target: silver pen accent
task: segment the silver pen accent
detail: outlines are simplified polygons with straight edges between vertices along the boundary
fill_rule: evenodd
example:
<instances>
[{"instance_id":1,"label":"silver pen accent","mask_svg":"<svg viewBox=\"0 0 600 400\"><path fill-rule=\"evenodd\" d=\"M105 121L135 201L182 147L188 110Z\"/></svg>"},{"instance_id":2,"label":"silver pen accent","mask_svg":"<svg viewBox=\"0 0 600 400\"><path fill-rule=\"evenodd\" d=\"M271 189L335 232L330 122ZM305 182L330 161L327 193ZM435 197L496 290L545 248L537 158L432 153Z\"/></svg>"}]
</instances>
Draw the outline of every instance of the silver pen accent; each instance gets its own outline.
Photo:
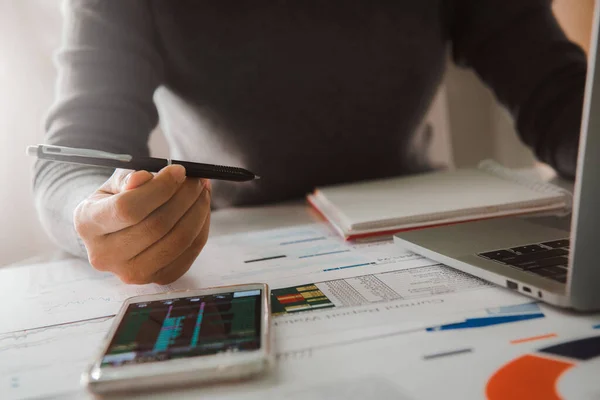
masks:
<instances>
[{"instance_id":1,"label":"silver pen accent","mask_svg":"<svg viewBox=\"0 0 600 400\"><path fill-rule=\"evenodd\" d=\"M93 158L117 160L118 161L127 162L131 161L133 157L127 154L117 154L98 150L86 149L80 149L60 146L46 145L40 145L36 146L28 146L26 152L29 156L36 156L40 148L43 154L50 154L66 156L83 157L89 157Z\"/></svg>"}]
</instances>

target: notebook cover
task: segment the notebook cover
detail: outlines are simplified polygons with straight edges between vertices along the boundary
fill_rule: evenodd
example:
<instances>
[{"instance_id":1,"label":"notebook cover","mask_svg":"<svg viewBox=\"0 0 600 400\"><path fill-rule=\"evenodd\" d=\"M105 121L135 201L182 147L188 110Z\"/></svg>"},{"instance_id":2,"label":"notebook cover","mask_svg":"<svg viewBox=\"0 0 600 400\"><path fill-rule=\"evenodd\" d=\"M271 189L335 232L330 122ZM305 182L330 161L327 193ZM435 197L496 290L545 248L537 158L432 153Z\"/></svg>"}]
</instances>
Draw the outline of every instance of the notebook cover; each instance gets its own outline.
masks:
<instances>
[{"instance_id":1,"label":"notebook cover","mask_svg":"<svg viewBox=\"0 0 600 400\"><path fill-rule=\"evenodd\" d=\"M328 187L317 189L315 193L307 196L309 202L346 240L379 235L396 233L401 231L504 216L509 216L564 209L568 204L563 193L556 191L554 187L548 187L542 182L525 183L512 181L504 176L495 176L493 172L476 169L466 169L449 172L438 172L406 177L394 178ZM355 218L354 223L327 199L327 193L333 193L333 199L345 204L350 211L358 207L357 215L363 219ZM438 201L449 201L454 204L443 204L438 208ZM464 199L465 195L478 198ZM352 200L344 202L349 196ZM402 216L395 218L394 213Z\"/></svg>"}]
</instances>

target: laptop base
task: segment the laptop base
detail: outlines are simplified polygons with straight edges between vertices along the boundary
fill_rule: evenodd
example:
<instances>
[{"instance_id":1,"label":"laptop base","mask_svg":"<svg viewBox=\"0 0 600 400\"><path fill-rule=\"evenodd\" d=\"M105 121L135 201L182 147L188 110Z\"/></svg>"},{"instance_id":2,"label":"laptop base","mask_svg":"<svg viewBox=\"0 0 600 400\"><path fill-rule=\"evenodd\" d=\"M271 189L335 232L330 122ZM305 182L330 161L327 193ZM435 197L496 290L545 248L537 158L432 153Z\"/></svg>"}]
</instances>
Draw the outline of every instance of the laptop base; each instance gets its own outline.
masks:
<instances>
[{"instance_id":1,"label":"laptop base","mask_svg":"<svg viewBox=\"0 0 600 400\"><path fill-rule=\"evenodd\" d=\"M394 235L394 241L401 247L441 263L544 302L561 307L571 307L567 291L568 247L569 231L554 228L529 221L522 218L500 218L403 232Z\"/></svg>"}]
</instances>

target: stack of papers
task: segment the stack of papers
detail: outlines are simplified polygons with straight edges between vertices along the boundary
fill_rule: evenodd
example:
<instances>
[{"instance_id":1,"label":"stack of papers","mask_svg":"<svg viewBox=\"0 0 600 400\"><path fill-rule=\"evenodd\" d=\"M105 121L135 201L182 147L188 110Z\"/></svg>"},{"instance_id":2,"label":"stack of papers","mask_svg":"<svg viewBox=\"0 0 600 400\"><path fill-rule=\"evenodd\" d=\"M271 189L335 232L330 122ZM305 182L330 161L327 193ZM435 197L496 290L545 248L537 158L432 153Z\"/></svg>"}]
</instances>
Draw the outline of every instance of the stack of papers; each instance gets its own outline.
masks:
<instances>
[{"instance_id":1,"label":"stack of papers","mask_svg":"<svg viewBox=\"0 0 600 400\"><path fill-rule=\"evenodd\" d=\"M203 391L205 396L217 398L234 398L238 396L262 398L269 394L318 398L318 394L331 394L332 388L353 388L354 394L376 389L385 398L395 398L404 392L384 375L378 380L364 374L364 368L340 361L374 347L373 357L393 361L378 354L380 341L393 340L402 356L399 365L410 365L432 348L432 335L462 331L477 324L493 325L520 320L531 322L544 319L541 310L524 297L401 249L390 240L365 243L347 243L328 227L321 224L308 224L287 228L221 236L210 241L188 274L172 285L126 286L110 274L98 272L81 260L35 265L3 270L0 282L0 301L8 306L0 308L0 390L8 398L57 396L79 391L79 374L97 351L105 334L124 299L135 295L253 281L265 281L271 286L279 379L287 376L284 386L269 379L232 387ZM341 368L339 376L335 373L320 374L321 366L332 363ZM402 340L426 340L417 348L404 347ZM327 353L335 359L321 363ZM283 300L293 294L296 301ZM361 383L362 390L356 389L356 382Z\"/></svg>"}]
</instances>

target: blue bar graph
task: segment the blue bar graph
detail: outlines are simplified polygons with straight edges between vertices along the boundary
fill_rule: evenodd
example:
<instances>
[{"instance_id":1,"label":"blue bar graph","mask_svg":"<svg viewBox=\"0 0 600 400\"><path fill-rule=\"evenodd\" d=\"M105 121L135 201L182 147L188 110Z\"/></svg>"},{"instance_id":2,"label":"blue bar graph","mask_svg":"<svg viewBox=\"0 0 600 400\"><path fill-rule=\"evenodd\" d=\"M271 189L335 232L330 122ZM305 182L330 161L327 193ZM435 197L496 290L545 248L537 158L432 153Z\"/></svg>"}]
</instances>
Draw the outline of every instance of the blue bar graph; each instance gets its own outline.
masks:
<instances>
[{"instance_id":1,"label":"blue bar graph","mask_svg":"<svg viewBox=\"0 0 600 400\"><path fill-rule=\"evenodd\" d=\"M205 302L201 302L200 307L197 319L192 338L191 343L191 347L193 348L197 346L200 330L202 322L204 309L205 305Z\"/></svg>"},{"instance_id":2,"label":"blue bar graph","mask_svg":"<svg viewBox=\"0 0 600 400\"><path fill-rule=\"evenodd\" d=\"M172 306L170 306L166 317L165 318L157 339L153 348L153 352L157 352L166 351L171 344L173 344L174 340L178 337L181 332L182 326L182 322L185 318L184 316L173 318L169 317L172 310Z\"/></svg>"},{"instance_id":3,"label":"blue bar graph","mask_svg":"<svg viewBox=\"0 0 600 400\"><path fill-rule=\"evenodd\" d=\"M430 332L445 330L447 330L477 328L494 325L515 322L540 318L544 318L544 313L538 313L536 314L513 315L503 316L498 316L478 318L468 318L463 322L450 324L427 328L426 330Z\"/></svg>"},{"instance_id":4,"label":"blue bar graph","mask_svg":"<svg viewBox=\"0 0 600 400\"><path fill-rule=\"evenodd\" d=\"M369 263L364 263L351 265L339 267L324 269L323 272L327 272L329 271L345 269L350 268L359 267L364 266L377 264L374 262L367 262Z\"/></svg>"}]
</instances>

